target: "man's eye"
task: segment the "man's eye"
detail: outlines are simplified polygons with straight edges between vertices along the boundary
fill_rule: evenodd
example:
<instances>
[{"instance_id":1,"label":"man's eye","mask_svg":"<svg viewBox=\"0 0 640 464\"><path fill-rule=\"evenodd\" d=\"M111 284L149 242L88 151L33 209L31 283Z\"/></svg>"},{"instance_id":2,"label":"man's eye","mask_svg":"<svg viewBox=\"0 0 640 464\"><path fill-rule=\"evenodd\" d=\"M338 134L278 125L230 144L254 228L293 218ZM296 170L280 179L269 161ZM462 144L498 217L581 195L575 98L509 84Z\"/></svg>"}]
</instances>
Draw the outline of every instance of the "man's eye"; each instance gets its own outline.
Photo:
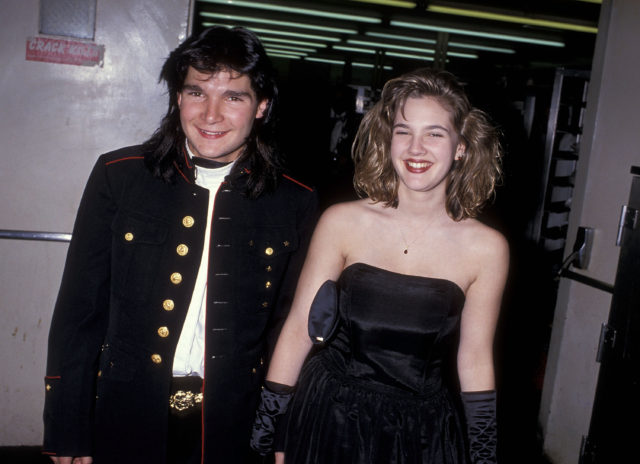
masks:
<instances>
[{"instance_id":1,"label":"man's eye","mask_svg":"<svg viewBox=\"0 0 640 464\"><path fill-rule=\"evenodd\" d=\"M189 91L188 94L190 96L196 97L200 97L202 94L201 92L197 91Z\"/></svg>"},{"instance_id":2,"label":"man's eye","mask_svg":"<svg viewBox=\"0 0 640 464\"><path fill-rule=\"evenodd\" d=\"M428 136L431 137L442 137L444 136L440 133L429 133Z\"/></svg>"}]
</instances>

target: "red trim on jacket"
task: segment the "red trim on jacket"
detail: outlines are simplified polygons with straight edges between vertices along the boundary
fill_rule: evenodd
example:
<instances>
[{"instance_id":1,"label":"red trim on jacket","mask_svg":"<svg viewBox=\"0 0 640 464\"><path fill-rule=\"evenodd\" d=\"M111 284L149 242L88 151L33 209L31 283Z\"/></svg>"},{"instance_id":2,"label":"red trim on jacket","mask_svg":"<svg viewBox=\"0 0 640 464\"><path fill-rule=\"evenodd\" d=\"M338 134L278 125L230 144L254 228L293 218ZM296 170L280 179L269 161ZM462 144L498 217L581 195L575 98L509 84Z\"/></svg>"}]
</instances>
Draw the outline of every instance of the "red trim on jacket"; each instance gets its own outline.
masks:
<instances>
[{"instance_id":1,"label":"red trim on jacket","mask_svg":"<svg viewBox=\"0 0 640 464\"><path fill-rule=\"evenodd\" d=\"M144 159L144 156L128 156L130 157L126 157L114 160L109 161L105 163L105 165L109 165L122 161L138 159Z\"/></svg>"},{"instance_id":2,"label":"red trim on jacket","mask_svg":"<svg viewBox=\"0 0 640 464\"><path fill-rule=\"evenodd\" d=\"M285 174L282 174L283 177L295 183L308 190L313 192L313 188L310 187L300 182Z\"/></svg>"},{"instance_id":3,"label":"red trim on jacket","mask_svg":"<svg viewBox=\"0 0 640 464\"><path fill-rule=\"evenodd\" d=\"M61 376L57 375L59 376L45 376L45 379L61 379Z\"/></svg>"}]
</instances>

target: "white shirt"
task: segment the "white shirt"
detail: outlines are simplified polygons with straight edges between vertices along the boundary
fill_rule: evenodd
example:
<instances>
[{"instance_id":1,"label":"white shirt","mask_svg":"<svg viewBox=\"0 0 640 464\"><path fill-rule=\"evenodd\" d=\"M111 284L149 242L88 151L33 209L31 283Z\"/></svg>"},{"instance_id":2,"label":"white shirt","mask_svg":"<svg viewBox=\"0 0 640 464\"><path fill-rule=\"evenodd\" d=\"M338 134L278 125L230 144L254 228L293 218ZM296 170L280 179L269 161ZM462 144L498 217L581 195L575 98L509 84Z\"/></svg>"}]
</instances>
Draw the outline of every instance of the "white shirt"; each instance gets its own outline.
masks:
<instances>
[{"instance_id":1,"label":"white shirt","mask_svg":"<svg viewBox=\"0 0 640 464\"><path fill-rule=\"evenodd\" d=\"M211 222L215 197L221 184L232 169L233 163L219 168L206 168L195 166L196 172L196 184L209 190L209 196L206 228L203 251L192 297L176 349L173 365L173 376L179 376L197 375L204 378L205 327L207 291L207 278L209 259L209 249L211 229ZM194 156L187 144L187 150L190 157Z\"/></svg>"}]
</instances>

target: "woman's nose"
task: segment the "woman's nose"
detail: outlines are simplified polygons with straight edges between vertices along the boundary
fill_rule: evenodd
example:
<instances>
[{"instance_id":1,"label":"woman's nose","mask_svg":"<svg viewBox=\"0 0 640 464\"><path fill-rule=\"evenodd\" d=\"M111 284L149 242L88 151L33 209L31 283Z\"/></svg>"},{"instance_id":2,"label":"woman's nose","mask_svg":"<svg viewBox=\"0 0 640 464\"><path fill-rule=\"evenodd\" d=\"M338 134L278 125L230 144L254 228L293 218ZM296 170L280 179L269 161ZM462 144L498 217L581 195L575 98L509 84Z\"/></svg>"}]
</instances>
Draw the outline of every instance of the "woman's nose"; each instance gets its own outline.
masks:
<instances>
[{"instance_id":1,"label":"woman's nose","mask_svg":"<svg viewBox=\"0 0 640 464\"><path fill-rule=\"evenodd\" d=\"M425 150L422 137L416 136L412 136L410 142L410 144L409 149L411 153L423 153Z\"/></svg>"}]
</instances>

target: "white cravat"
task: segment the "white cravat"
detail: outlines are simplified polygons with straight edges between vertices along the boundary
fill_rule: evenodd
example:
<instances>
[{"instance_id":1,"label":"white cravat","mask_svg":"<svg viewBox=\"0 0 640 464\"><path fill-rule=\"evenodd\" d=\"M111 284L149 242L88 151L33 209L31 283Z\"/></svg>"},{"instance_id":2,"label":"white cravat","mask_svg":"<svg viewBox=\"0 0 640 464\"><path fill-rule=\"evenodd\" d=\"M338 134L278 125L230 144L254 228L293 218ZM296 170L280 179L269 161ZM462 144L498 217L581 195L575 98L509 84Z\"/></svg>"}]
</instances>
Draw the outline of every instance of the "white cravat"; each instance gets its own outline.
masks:
<instances>
[{"instance_id":1,"label":"white cravat","mask_svg":"<svg viewBox=\"0 0 640 464\"><path fill-rule=\"evenodd\" d=\"M203 251L194 290L180 337L177 346L173 364L173 376L179 376L198 375L204 379L205 323L206 317L207 276L209 261L209 249L211 226L215 196L221 184L232 169L233 162L220 168L203 168L196 165L196 184L209 190L209 196L206 228ZM194 156L187 144L187 150L190 157Z\"/></svg>"}]
</instances>

